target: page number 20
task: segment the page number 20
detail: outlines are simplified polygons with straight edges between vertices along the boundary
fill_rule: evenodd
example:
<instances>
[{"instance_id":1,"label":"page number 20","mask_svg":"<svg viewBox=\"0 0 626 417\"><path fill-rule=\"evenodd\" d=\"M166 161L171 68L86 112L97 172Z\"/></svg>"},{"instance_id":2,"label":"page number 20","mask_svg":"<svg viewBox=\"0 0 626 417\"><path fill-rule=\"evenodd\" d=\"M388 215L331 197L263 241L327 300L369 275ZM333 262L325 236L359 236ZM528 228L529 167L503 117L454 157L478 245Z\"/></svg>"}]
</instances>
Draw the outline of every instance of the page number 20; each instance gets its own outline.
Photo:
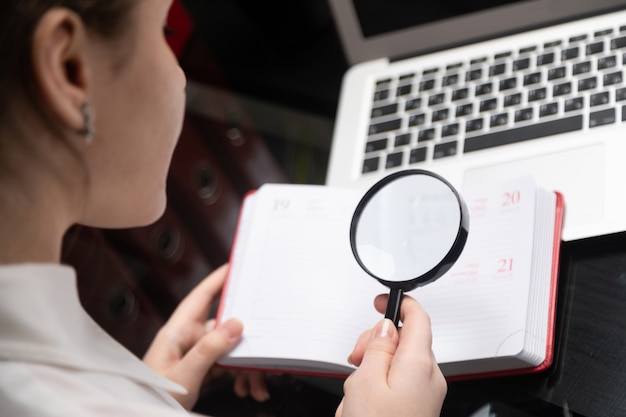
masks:
<instances>
[{"instance_id":1,"label":"page number 20","mask_svg":"<svg viewBox=\"0 0 626 417\"><path fill-rule=\"evenodd\" d=\"M520 201L521 197L521 195L520 191L516 190L515 191L509 192L505 192L503 195L502 206L505 207L509 207L517 205Z\"/></svg>"}]
</instances>

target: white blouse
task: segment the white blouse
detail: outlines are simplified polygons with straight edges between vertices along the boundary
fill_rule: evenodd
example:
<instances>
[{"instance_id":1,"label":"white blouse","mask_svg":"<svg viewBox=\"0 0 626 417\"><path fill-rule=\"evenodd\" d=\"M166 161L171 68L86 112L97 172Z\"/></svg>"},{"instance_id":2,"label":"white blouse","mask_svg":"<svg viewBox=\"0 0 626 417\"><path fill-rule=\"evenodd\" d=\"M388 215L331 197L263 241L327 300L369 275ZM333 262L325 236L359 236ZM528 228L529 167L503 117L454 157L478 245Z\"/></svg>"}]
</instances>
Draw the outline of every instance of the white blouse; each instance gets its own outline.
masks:
<instances>
[{"instance_id":1,"label":"white blouse","mask_svg":"<svg viewBox=\"0 0 626 417\"><path fill-rule=\"evenodd\" d=\"M0 414L7 417L52 416L76 417L97 416L186 416L190 415L166 391L184 393L185 389L153 371L99 327L84 310L79 301L74 270L68 266L49 264L0 265Z\"/></svg>"}]
</instances>

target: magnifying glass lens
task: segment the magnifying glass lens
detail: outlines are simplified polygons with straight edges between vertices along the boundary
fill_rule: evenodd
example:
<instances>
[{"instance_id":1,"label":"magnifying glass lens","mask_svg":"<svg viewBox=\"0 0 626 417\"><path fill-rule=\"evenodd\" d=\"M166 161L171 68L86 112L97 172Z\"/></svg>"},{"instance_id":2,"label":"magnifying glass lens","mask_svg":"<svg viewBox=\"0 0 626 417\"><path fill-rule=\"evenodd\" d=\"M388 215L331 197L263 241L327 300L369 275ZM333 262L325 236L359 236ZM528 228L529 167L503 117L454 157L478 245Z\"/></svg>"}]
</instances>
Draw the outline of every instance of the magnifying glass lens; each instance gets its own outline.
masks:
<instances>
[{"instance_id":1,"label":"magnifying glass lens","mask_svg":"<svg viewBox=\"0 0 626 417\"><path fill-rule=\"evenodd\" d=\"M468 216L466 207L460 195L447 181L435 174L424 170L407 170L388 176L372 187L364 196L354 212L350 235L352 250L357 261L366 272L390 288L398 290L394 295L398 309L403 291L408 291L437 279L449 269L459 256L465 243L468 230Z\"/></svg>"}]
</instances>

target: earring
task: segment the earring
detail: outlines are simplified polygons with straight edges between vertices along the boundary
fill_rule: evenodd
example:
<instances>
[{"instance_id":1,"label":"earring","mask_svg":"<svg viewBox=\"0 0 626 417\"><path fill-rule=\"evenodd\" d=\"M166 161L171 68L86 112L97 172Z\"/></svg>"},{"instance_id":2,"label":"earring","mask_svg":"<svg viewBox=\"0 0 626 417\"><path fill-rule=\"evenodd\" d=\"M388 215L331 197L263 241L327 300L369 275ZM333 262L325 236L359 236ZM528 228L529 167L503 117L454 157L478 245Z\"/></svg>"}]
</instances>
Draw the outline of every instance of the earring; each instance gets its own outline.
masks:
<instances>
[{"instance_id":1,"label":"earring","mask_svg":"<svg viewBox=\"0 0 626 417\"><path fill-rule=\"evenodd\" d=\"M88 144L92 142L95 131L95 128L94 128L90 103L87 101L83 103L81 110L82 110L84 121L84 128L81 132L84 137L84 141Z\"/></svg>"}]
</instances>

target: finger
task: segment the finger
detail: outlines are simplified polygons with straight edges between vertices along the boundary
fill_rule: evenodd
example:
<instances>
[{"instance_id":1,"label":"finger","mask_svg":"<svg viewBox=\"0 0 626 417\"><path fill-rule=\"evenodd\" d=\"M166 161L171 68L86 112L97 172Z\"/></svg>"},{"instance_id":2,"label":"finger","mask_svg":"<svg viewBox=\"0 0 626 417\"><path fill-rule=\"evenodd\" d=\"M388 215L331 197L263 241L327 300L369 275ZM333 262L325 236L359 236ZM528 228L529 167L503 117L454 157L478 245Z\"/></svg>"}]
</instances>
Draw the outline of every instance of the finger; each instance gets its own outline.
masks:
<instances>
[{"instance_id":1,"label":"finger","mask_svg":"<svg viewBox=\"0 0 626 417\"><path fill-rule=\"evenodd\" d=\"M381 294L377 296L376 296L374 300L374 305L377 311L380 313L385 314L389 296L387 295L389 294Z\"/></svg>"},{"instance_id":2,"label":"finger","mask_svg":"<svg viewBox=\"0 0 626 417\"><path fill-rule=\"evenodd\" d=\"M260 402L264 402L270 399L270 394L267 387L264 374L260 372L248 372L247 376L249 383L250 390L250 394L256 401Z\"/></svg>"},{"instance_id":3,"label":"finger","mask_svg":"<svg viewBox=\"0 0 626 417\"><path fill-rule=\"evenodd\" d=\"M432 334L429 316L413 298L405 296L401 308L401 316L403 324L402 332L390 374L390 379L394 379L397 377L398 382L404 383L408 380L419 378L419 375L433 375L440 372L432 351ZM413 372L406 372L411 369Z\"/></svg>"},{"instance_id":4,"label":"finger","mask_svg":"<svg viewBox=\"0 0 626 417\"><path fill-rule=\"evenodd\" d=\"M228 264L224 264L209 275L194 288L181 302L173 313L168 323L183 321L188 322L189 320L202 322L207 319L213 300L220 294L228 272Z\"/></svg>"},{"instance_id":5,"label":"finger","mask_svg":"<svg viewBox=\"0 0 626 417\"><path fill-rule=\"evenodd\" d=\"M344 401L343 397L336 411L335 416L336 417L341 417L342 415L343 406L344 402Z\"/></svg>"},{"instance_id":6,"label":"finger","mask_svg":"<svg viewBox=\"0 0 626 417\"><path fill-rule=\"evenodd\" d=\"M372 331L370 340L365 350L359 370L381 381L387 381L389 369L398 345L399 334L395 326L391 320L387 319L382 319L375 327Z\"/></svg>"},{"instance_id":7,"label":"finger","mask_svg":"<svg viewBox=\"0 0 626 417\"><path fill-rule=\"evenodd\" d=\"M358 367L361 363L365 351L368 343L371 338L372 329L368 329L360 335L357 341L353 350L348 357L348 363Z\"/></svg>"},{"instance_id":8,"label":"finger","mask_svg":"<svg viewBox=\"0 0 626 417\"><path fill-rule=\"evenodd\" d=\"M250 391L249 383L248 379L244 373L239 373L235 375L234 385L233 388L236 395L240 398L244 398L248 396Z\"/></svg>"},{"instance_id":9,"label":"finger","mask_svg":"<svg viewBox=\"0 0 626 417\"><path fill-rule=\"evenodd\" d=\"M426 355L431 353L432 345L432 335L430 318L417 301L409 296L405 296L402 302L400 314L403 327L402 338L398 347L399 353L405 350L415 352Z\"/></svg>"},{"instance_id":10,"label":"finger","mask_svg":"<svg viewBox=\"0 0 626 417\"><path fill-rule=\"evenodd\" d=\"M172 371L171 378L189 389L199 388L205 376L217 359L232 349L240 340L243 329L242 323L236 319L231 319L224 323L218 328L202 337L185 355L179 362Z\"/></svg>"}]
</instances>

